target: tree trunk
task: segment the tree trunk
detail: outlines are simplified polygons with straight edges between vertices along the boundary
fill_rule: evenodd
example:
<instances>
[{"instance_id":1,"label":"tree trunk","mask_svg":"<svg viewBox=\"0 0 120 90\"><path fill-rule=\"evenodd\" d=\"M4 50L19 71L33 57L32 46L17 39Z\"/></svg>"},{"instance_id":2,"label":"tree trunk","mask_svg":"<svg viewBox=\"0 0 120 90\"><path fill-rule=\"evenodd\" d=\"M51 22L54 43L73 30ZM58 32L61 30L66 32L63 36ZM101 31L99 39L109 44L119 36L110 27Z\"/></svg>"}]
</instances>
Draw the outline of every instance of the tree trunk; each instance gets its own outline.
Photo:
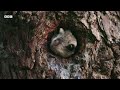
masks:
<instances>
[{"instance_id":1,"label":"tree trunk","mask_svg":"<svg viewBox=\"0 0 120 90\"><path fill-rule=\"evenodd\" d=\"M114 79L112 78L119 79L120 77L120 22L120 12L116 11L60 11L23 11L1 11L0 14L0 79ZM56 28L61 26L71 29L75 32L79 44L77 50L75 54L68 58L63 58L53 54L48 46L49 44L50 33L56 30ZM13 19L6 19L2 17L7 14L13 15Z\"/></svg>"}]
</instances>

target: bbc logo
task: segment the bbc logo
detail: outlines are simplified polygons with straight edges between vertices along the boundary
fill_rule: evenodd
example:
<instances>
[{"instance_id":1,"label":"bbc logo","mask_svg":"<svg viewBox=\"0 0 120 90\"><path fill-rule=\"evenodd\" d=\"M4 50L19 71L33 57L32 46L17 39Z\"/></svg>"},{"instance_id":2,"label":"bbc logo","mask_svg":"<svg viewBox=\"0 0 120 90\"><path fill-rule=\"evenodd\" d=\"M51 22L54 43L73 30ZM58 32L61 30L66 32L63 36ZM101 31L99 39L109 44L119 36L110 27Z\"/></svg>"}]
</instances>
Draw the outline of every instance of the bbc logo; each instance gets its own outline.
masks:
<instances>
[{"instance_id":1,"label":"bbc logo","mask_svg":"<svg viewBox=\"0 0 120 90\"><path fill-rule=\"evenodd\" d=\"M13 15L4 15L4 18L13 18Z\"/></svg>"}]
</instances>

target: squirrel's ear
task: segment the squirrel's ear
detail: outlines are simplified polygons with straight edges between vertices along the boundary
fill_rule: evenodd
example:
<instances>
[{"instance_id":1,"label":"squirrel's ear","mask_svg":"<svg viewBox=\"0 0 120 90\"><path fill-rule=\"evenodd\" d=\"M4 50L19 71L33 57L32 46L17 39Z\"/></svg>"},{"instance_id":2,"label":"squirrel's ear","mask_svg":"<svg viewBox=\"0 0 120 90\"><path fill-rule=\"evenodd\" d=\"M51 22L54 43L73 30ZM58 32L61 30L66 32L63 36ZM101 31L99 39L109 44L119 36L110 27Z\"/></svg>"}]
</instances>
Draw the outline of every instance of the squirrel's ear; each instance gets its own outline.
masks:
<instances>
[{"instance_id":1,"label":"squirrel's ear","mask_svg":"<svg viewBox=\"0 0 120 90\"><path fill-rule=\"evenodd\" d=\"M65 29L61 28L60 27L59 34L64 34L64 30Z\"/></svg>"}]
</instances>

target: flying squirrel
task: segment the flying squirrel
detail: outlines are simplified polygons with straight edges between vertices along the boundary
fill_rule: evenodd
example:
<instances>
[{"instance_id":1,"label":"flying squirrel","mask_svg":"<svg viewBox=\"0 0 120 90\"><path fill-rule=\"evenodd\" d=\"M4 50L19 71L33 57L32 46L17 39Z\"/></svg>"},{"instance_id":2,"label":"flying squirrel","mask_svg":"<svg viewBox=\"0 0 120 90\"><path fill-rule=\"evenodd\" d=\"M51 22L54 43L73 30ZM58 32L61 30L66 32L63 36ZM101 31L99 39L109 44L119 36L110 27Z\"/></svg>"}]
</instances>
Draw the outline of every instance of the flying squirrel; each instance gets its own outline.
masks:
<instances>
[{"instance_id":1,"label":"flying squirrel","mask_svg":"<svg viewBox=\"0 0 120 90\"><path fill-rule=\"evenodd\" d=\"M64 30L63 28L59 28L59 33L52 36L50 44L50 48L55 54L60 56L64 58L65 58L69 57L75 53L75 50L77 46L77 41L75 37L70 30Z\"/></svg>"}]
</instances>

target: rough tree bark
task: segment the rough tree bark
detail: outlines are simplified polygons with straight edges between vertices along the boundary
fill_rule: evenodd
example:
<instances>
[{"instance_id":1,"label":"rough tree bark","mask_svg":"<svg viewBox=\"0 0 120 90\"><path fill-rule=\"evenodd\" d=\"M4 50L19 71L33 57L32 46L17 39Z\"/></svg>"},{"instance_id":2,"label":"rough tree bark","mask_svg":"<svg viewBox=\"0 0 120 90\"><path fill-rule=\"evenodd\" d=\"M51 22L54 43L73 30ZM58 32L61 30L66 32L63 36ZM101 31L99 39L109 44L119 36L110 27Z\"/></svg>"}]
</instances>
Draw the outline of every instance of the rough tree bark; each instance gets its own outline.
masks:
<instances>
[{"instance_id":1,"label":"rough tree bark","mask_svg":"<svg viewBox=\"0 0 120 90\"><path fill-rule=\"evenodd\" d=\"M0 79L114 79L112 78L119 79L120 77L120 12L118 11L62 11L27 11L1 11L0 14ZM51 53L48 47L47 46L49 43L49 33L55 30L61 23L62 22L64 22L63 26L66 27L73 29L74 31L78 36L79 46L78 50L74 55L69 58L65 59L55 55ZM13 15L13 19L5 19L2 17L6 14L11 14Z\"/></svg>"}]
</instances>

